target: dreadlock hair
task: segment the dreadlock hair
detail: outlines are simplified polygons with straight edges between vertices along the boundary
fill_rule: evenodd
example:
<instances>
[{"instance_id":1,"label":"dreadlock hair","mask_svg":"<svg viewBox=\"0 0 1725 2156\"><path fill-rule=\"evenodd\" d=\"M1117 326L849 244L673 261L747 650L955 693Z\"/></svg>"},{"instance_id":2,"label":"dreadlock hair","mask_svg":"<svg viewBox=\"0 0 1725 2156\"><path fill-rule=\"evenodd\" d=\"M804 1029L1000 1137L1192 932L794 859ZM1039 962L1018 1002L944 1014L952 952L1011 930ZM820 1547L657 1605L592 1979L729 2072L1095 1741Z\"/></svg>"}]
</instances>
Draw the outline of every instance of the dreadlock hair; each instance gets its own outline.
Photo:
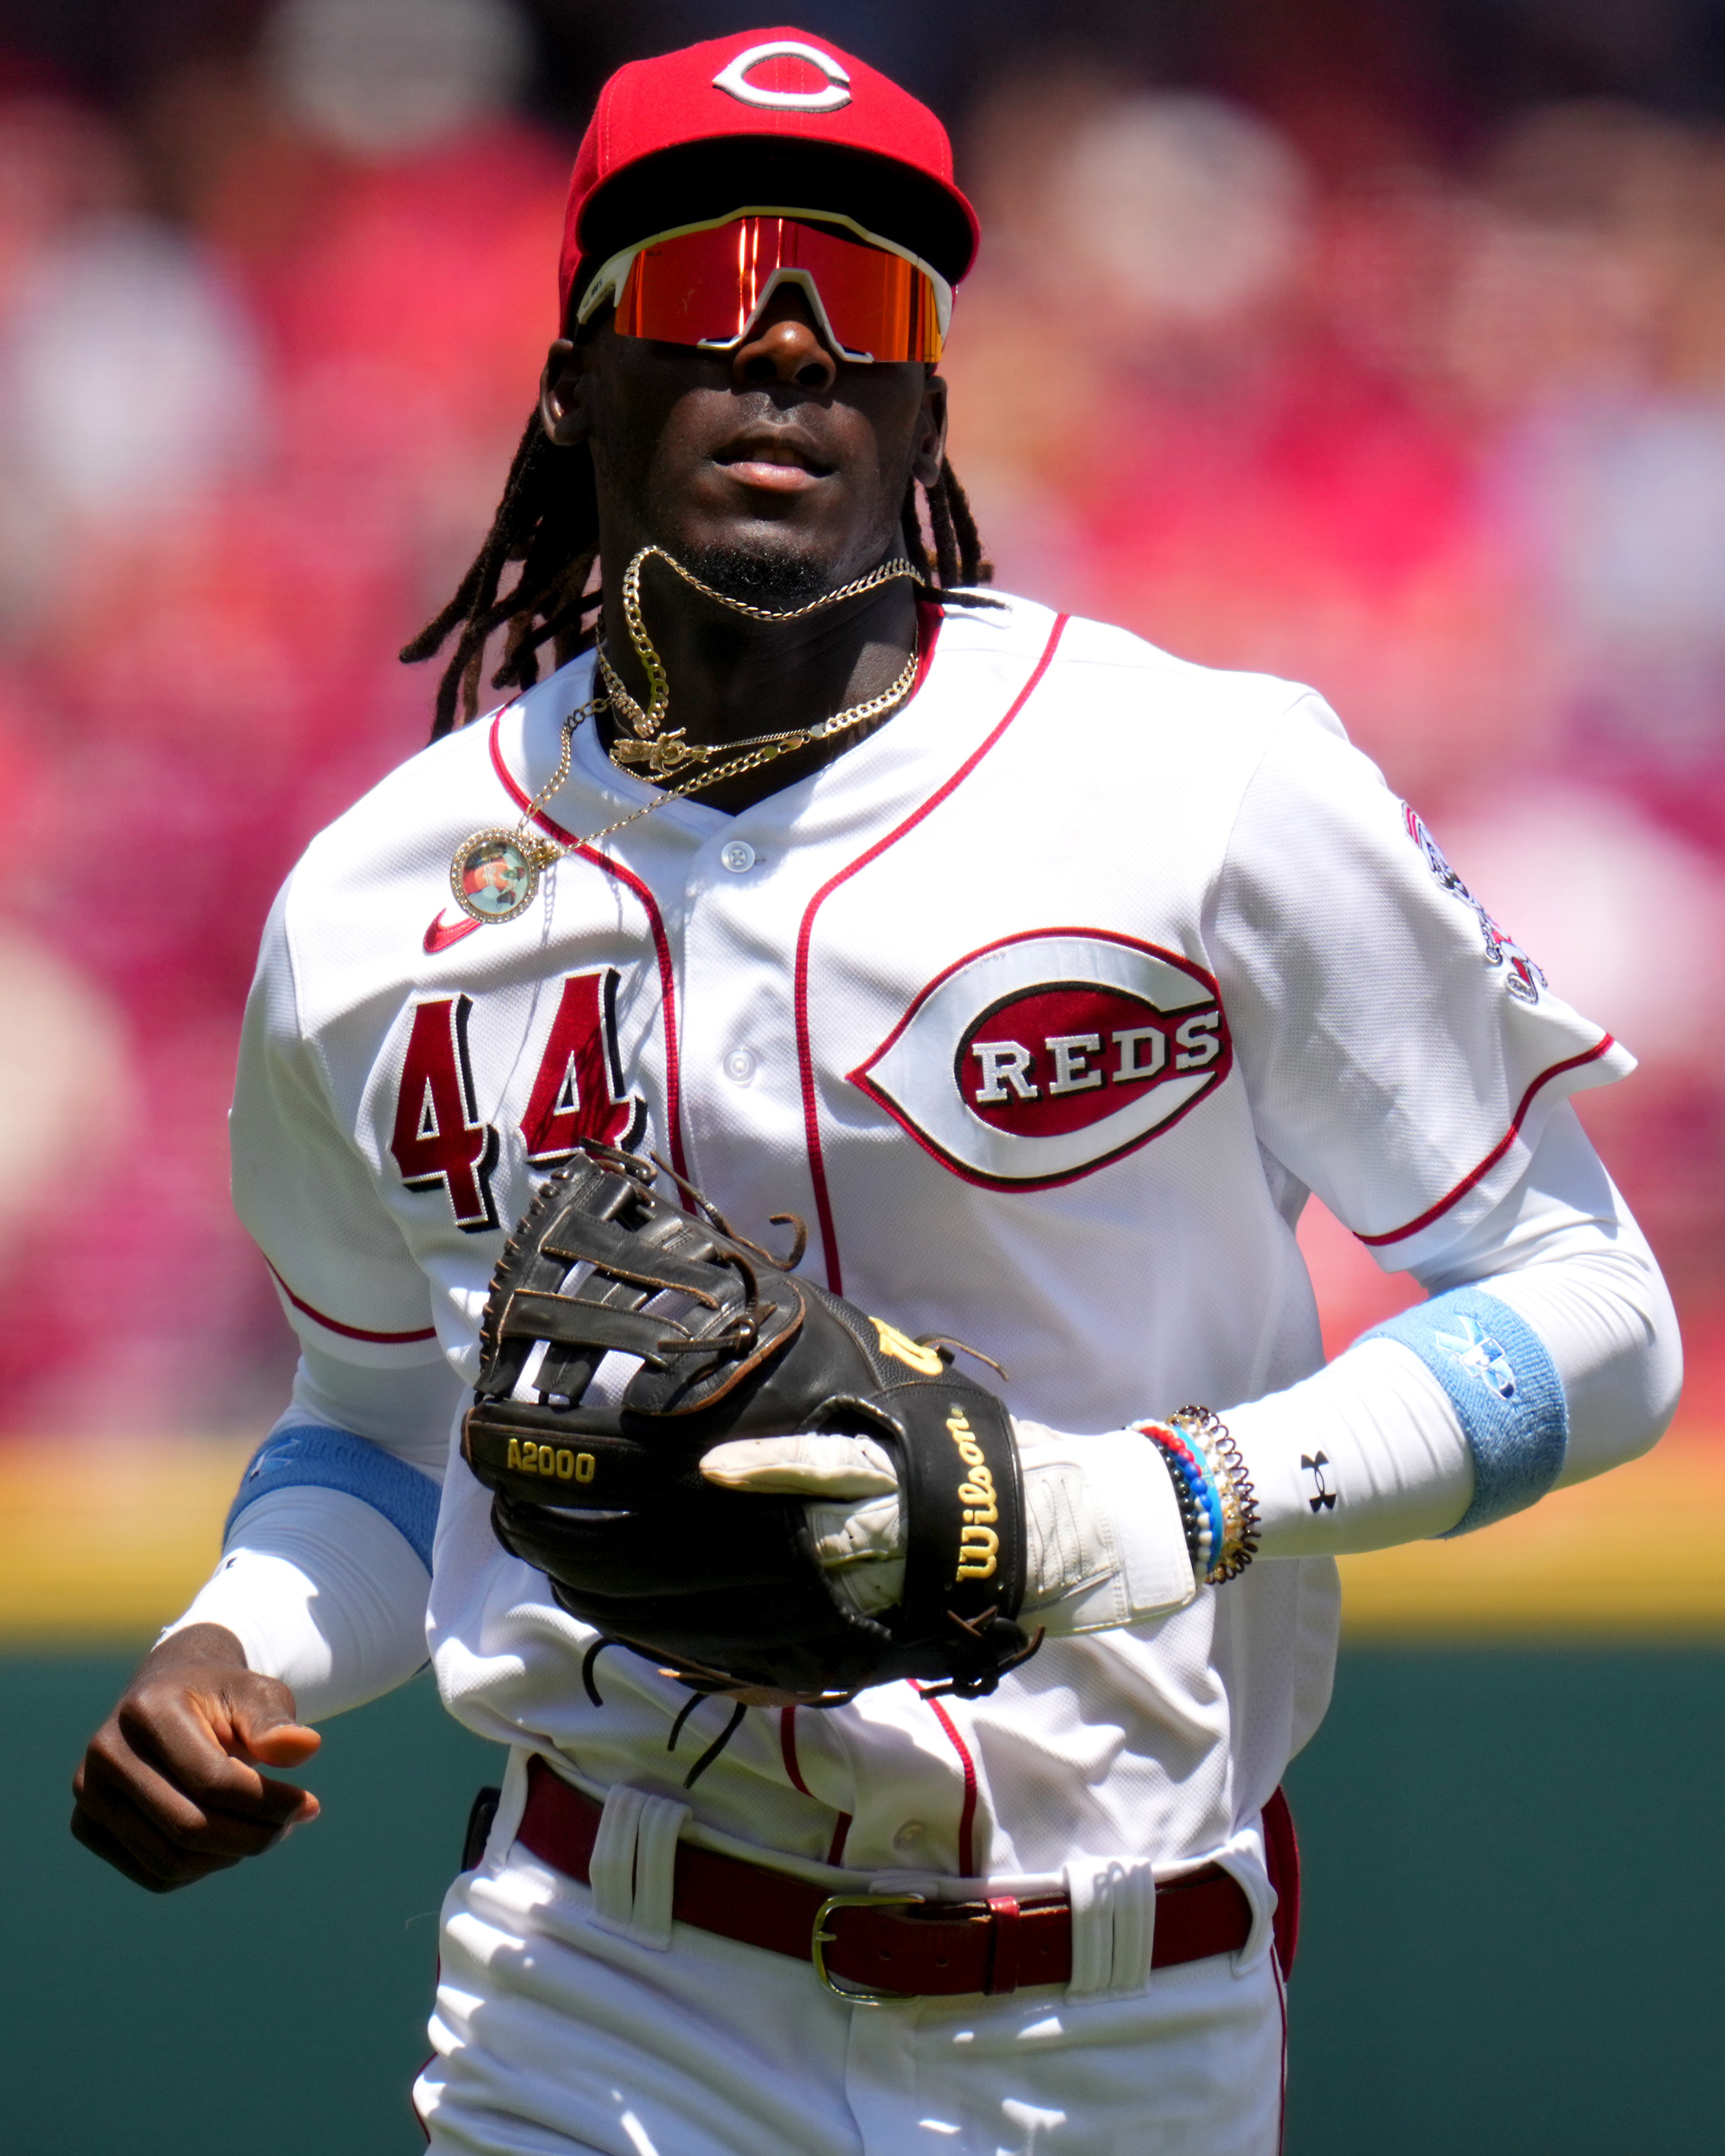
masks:
<instances>
[{"instance_id":1,"label":"dreadlock hair","mask_svg":"<svg viewBox=\"0 0 1725 2156\"><path fill-rule=\"evenodd\" d=\"M439 683L431 738L438 740L477 716L487 643L499 629L504 632L503 657L490 683L496 689L526 690L539 680L541 649L548 643L559 668L594 641L601 596L590 584L598 556L598 506L590 451L585 444L564 447L551 443L535 411L515 453L499 506L482 546L446 607L398 654L403 664L429 660L459 632ZM937 479L926 489L912 479L901 511L901 531L919 597L937 603L993 604L974 590L993 578L966 494L944 457ZM506 567L521 565L511 588L499 594Z\"/></svg>"}]
</instances>

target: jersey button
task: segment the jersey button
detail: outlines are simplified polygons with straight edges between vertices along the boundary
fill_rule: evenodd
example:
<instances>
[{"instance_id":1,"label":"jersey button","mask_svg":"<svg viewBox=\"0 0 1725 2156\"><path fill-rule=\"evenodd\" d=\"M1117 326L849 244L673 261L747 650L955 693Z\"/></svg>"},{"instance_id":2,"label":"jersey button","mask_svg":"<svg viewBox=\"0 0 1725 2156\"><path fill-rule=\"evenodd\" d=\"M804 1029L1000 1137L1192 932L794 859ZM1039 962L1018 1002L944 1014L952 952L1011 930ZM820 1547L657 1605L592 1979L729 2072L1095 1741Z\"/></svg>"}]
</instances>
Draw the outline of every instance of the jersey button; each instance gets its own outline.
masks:
<instances>
[{"instance_id":1,"label":"jersey button","mask_svg":"<svg viewBox=\"0 0 1725 2156\"><path fill-rule=\"evenodd\" d=\"M757 857L753 848L745 841L734 839L726 844L720 852L720 862L726 871L738 875L744 874L754 865Z\"/></svg>"},{"instance_id":2,"label":"jersey button","mask_svg":"<svg viewBox=\"0 0 1725 2156\"><path fill-rule=\"evenodd\" d=\"M747 1049L740 1048L729 1052L724 1058L723 1067L726 1075L739 1085L747 1085L752 1077L757 1067L757 1057Z\"/></svg>"}]
</instances>

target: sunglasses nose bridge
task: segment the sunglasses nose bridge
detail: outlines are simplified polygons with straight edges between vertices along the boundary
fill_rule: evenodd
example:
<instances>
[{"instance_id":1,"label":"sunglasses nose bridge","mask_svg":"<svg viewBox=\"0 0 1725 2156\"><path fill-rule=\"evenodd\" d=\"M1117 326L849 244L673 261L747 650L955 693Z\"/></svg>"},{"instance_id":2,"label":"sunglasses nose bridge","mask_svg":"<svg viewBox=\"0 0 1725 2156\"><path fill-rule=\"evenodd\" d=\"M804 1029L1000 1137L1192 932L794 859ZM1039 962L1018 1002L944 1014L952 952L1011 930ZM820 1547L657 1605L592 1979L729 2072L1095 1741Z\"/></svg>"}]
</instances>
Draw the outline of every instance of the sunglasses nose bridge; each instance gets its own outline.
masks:
<instances>
[{"instance_id":1,"label":"sunglasses nose bridge","mask_svg":"<svg viewBox=\"0 0 1725 2156\"><path fill-rule=\"evenodd\" d=\"M766 308L750 326L732 356L732 375L738 385L759 387L773 382L821 394L829 393L837 379L838 360L807 313L805 307L795 311L785 305Z\"/></svg>"}]
</instances>

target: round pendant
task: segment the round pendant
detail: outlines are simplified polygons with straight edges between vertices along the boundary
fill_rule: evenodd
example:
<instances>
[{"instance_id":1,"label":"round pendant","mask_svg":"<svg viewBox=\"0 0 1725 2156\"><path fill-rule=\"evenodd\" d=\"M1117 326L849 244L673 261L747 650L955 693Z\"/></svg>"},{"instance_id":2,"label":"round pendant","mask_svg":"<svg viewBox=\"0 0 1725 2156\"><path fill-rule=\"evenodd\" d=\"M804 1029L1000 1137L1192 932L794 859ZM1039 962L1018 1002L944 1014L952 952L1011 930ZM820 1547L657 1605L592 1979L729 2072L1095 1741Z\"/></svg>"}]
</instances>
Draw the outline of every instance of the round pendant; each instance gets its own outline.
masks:
<instances>
[{"instance_id":1,"label":"round pendant","mask_svg":"<svg viewBox=\"0 0 1725 2156\"><path fill-rule=\"evenodd\" d=\"M542 862L517 834L498 829L475 832L457 849L451 861L450 885L456 903L472 918L484 923L502 922L516 917L532 902L537 886Z\"/></svg>"}]
</instances>

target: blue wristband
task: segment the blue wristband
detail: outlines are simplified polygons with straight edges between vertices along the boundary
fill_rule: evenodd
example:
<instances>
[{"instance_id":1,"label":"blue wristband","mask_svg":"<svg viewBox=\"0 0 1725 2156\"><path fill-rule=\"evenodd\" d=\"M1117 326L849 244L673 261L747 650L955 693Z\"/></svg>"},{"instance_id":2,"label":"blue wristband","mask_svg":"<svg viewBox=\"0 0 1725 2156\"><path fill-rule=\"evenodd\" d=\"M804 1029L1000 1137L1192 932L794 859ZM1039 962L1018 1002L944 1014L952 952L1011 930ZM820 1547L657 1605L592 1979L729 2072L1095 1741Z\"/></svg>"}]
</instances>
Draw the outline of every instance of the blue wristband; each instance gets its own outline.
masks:
<instances>
[{"instance_id":1,"label":"blue wristband","mask_svg":"<svg viewBox=\"0 0 1725 2156\"><path fill-rule=\"evenodd\" d=\"M441 1492L429 1476L367 1440L336 1428L307 1425L277 1432L266 1440L249 1465L224 1525L224 1541L244 1512L260 1497L277 1489L313 1486L340 1491L372 1507L400 1532L429 1573Z\"/></svg>"},{"instance_id":2,"label":"blue wristband","mask_svg":"<svg viewBox=\"0 0 1725 2156\"><path fill-rule=\"evenodd\" d=\"M1471 1503L1450 1536L1469 1533L1531 1506L1548 1491L1564 1461L1568 1434L1567 1404L1560 1377L1539 1334L1507 1304L1476 1287L1463 1286L1401 1313L1361 1336L1394 1339L1415 1353L1435 1377L1453 1404L1474 1460L1475 1485Z\"/></svg>"}]
</instances>

